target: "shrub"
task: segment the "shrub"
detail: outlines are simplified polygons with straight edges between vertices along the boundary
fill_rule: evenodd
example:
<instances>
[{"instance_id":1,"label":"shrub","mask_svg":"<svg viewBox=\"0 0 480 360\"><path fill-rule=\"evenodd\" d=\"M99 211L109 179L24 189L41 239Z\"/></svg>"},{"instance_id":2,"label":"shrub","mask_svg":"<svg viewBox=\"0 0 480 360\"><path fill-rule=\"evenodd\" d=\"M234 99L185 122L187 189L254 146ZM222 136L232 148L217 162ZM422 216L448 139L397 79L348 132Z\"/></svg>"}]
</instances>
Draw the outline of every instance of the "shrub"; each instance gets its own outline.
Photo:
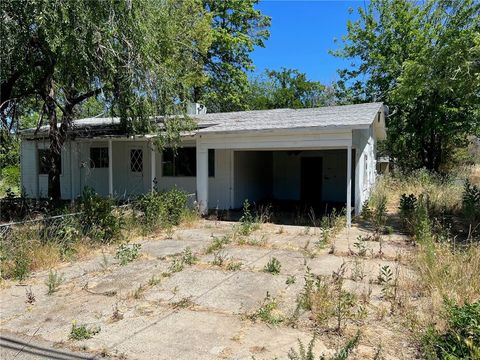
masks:
<instances>
[{"instance_id":1,"label":"shrub","mask_svg":"<svg viewBox=\"0 0 480 360\"><path fill-rule=\"evenodd\" d=\"M142 245L138 244L133 244L130 246L126 244L121 244L118 248L116 252L115 258L119 260L120 261L120 265L125 265L133 261L139 257L140 256L139 251Z\"/></svg>"},{"instance_id":2,"label":"shrub","mask_svg":"<svg viewBox=\"0 0 480 360\"><path fill-rule=\"evenodd\" d=\"M412 224L413 226L415 212L417 208L417 197L413 194L408 195L408 197L405 193L401 195L399 207L400 216L404 229L411 233L412 229Z\"/></svg>"},{"instance_id":3,"label":"shrub","mask_svg":"<svg viewBox=\"0 0 480 360\"><path fill-rule=\"evenodd\" d=\"M471 304L467 303L462 306L449 302L445 303L447 325L445 330L441 332L431 327L427 332L423 339L423 349L427 359L476 359L480 358L480 301Z\"/></svg>"},{"instance_id":4,"label":"shrub","mask_svg":"<svg viewBox=\"0 0 480 360\"><path fill-rule=\"evenodd\" d=\"M111 198L102 197L96 194L91 188L85 187L81 199L81 222L84 233L95 240L99 240L103 243L109 243L120 236L123 224L123 220L119 217L115 216L112 209L114 202Z\"/></svg>"},{"instance_id":5,"label":"shrub","mask_svg":"<svg viewBox=\"0 0 480 360\"><path fill-rule=\"evenodd\" d=\"M188 210L187 204L188 202L187 193L176 188L174 188L165 192L150 192L140 197L137 202L137 206L143 214L142 222L146 230L151 230L157 227L168 227L180 224L182 218Z\"/></svg>"},{"instance_id":6,"label":"shrub","mask_svg":"<svg viewBox=\"0 0 480 360\"><path fill-rule=\"evenodd\" d=\"M280 273L281 265L280 261L274 257L272 257L264 267L264 272L267 272L272 274L275 275Z\"/></svg>"},{"instance_id":7,"label":"shrub","mask_svg":"<svg viewBox=\"0 0 480 360\"><path fill-rule=\"evenodd\" d=\"M360 332L357 332L355 336L348 340L344 346L334 354L330 356L321 355L318 360L346 360L353 351L358 345L360 338ZM313 351L314 345L316 338L314 336L306 348L300 340L298 340L299 346L298 352L292 348L289 351L287 356L289 360L315 360L315 355Z\"/></svg>"}]
</instances>

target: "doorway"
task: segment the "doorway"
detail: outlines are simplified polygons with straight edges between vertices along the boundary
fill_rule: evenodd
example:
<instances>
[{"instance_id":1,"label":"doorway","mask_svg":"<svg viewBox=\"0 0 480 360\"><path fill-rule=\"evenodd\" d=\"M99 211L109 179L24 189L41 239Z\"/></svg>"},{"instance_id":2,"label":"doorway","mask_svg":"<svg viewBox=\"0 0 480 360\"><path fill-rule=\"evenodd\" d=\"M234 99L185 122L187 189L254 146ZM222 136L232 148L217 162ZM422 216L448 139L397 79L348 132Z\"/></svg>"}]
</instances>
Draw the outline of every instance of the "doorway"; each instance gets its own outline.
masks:
<instances>
[{"instance_id":1,"label":"doorway","mask_svg":"<svg viewBox=\"0 0 480 360\"><path fill-rule=\"evenodd\" d=\"M316 206L320 205L322 201L323 173L323 157L301 157L301 201L306 204L312 206Z\"/></svg>"}]
</instances>

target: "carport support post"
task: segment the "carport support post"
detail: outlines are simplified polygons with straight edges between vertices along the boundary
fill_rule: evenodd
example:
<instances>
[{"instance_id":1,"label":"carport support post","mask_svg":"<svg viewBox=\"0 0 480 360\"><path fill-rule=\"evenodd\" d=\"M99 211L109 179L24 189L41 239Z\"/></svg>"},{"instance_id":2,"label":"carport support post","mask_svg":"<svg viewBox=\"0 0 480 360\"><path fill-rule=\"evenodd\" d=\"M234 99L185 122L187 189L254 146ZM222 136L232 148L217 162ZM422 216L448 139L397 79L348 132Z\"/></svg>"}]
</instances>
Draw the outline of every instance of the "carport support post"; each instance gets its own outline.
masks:
<instances>
[{"instance_id":1,"label":"carport support post","mask_svg":"<svg viewBox=\"0 0 480 360\"><path fill-rule=\"evenodd\" d=\"M110 138L108 141L108 178L109 196L113 198L113 159L112 152L113 154L112 147L112 141Z\"/></svg>"},{"instance_id":2,"label":"carport support post","mask_svg":"<svg viewBox=\"0 0 480 360\"><path fill-rule=\"evenodd\" d=\"M201 147L199 147L197 142L196 153L196 161L197 169L196 183L197 201L199 208L200 213L204 215L207 214L208 208L208 149Z\"/></svg>"},{"instance_id":3,"label":"carport support post","mask_svg":"<svg viewBox=\"0 0 480 360\"><path fill-rule=\"evenodd\" d=\"M351 226L351 191L352 183L351 179L352 157L352 146L348 144L347 151L347 189L346 210L346 217L347 227L350 228Z\"/></svg>"},{"instance_id":4,"label":"carport support post","mask_svg":"<svg viewBox=\"0 0 480 360\"><path fill-rule=\"evenodd\" d=\"M156 174L156 167L155 150L155 145L152 140L151 144L151 179L150 183L151 189L150 187L151 192L154 192L155 188Z\"/></svg>"}]
</instances>

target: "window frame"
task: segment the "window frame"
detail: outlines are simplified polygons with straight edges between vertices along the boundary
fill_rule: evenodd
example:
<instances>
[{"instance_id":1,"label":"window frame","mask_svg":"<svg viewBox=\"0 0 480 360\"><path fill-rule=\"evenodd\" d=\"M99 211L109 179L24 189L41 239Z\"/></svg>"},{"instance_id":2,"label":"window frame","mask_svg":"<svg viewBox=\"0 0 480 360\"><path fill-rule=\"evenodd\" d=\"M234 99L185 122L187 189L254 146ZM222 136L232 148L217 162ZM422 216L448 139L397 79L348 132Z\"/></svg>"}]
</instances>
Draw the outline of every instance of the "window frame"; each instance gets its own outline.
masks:
<instances>
[{"instance_id":1,"label":"window frame","mask_svg":"<svg viewBox=\"0 0 480 360\"><path fill-rule=\"evenodd\" d=\"M93 168L96 169L101 169L108 168L109 166L109 158L108 147L100 146L92 146L94 147L90 147L90 166L93 162ZM104 166L97 166L97 165L94 159L92 155L92 151L99 151L99 156L98 161L99 159L99 163L98 165L106 165ZM101 153L105 152L105 154ZM104 155L103 157L101 156ZM105 162L106 159L106 164Z\"/></svg>"},{"instance_id":2,"label":"window frame","mask_svg":"<svg viewBox=\"0 0 480 360\"><path fill-rule=\"evenodd\" d=\"M130 148L129 155L129 164L130 172L133 173L143 173L144 171L144 153L143 148ZM135 152L140 152L141 156L141 162L139 162L135 163L135 165L139 164L141 166L140 170L135 170L132 166L132 154L135 150Z\"/></svg>"},{"instance_id":3,"label":"window frame","mask_svg":"<svg viewBox=\"0 0 480 360\"><path fill-rule=\"evenodd\" d=\"M162 155L162 177L185 177L187 178L196 177L197 173L196 164L196 147L186 147L178 148L176 154L174 153L172 148L167 148L163 150ZM181 168L180 164L184 164L182 165L185 166L185 161L182 161L182 156L185 156L186 151L192 152L187 156L191 156L193 158L193 162L191 162L193 169L191 169L191 175L187 175L183 173L180 173ZM166 171L168 166L169 166L168 171ZM168 160L165 159L168 158Z\"/></svg>"}]
</instances>

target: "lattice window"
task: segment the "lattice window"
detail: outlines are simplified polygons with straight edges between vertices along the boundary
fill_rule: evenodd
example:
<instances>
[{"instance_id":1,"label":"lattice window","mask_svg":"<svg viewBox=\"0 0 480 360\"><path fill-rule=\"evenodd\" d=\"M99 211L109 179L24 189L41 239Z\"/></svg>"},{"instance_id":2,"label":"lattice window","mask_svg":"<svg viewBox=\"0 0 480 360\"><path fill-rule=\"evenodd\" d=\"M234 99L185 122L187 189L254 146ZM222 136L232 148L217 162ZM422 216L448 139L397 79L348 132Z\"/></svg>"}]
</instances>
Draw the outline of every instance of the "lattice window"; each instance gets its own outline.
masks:
<instances>
[{"instance_id":1,"label":"lattice window","mask_svg":"<svg viewBox=\"0 0 480 360\"><path fill-rule=\"evenodd\" d=\"M130 152L130 166L131 172L143 172L143 150L141 149L131 149Z\"/></svg>"}]
</instances>

